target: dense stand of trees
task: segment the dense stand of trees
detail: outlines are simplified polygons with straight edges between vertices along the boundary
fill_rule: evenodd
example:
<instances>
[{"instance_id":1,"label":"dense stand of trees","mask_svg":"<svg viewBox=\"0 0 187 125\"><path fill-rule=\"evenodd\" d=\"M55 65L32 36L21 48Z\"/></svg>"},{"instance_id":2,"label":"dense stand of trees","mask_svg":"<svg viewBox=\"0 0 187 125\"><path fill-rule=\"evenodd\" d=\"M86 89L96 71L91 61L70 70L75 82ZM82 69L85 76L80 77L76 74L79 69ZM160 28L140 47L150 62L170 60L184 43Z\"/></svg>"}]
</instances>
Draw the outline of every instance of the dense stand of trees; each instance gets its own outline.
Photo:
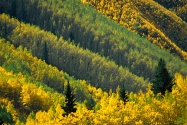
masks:
<instances>
[{"instance_id":1,"label":"dense stand of trees","mask_svg":"<svg viewBox=\"0 0 187 125\"><path fill-rule=\"evenodd\" d=\"M65 105L65 97L61 94L64 94L64 85L65 87L69 84L66 83L71 83L71 90L74 91L77 102L82 102L91 98L91 96L96 97L93 95L98 91L96 88L89 85L83 80L76 80L72 77L62 71L58 71L57 68L51 66L31 55L27 50L20 47L16 49L14 47L4 40L0 39L0 96L0 105L8 105L9 100L13 106L11 110L11 114L15 117L14 121L19 118L15 112L19 112L21 117L25 117L32 112L36 113L40 110L45 111L43 110L48 110L52 106ZM91 90L93 94L89 94ZM1 115L6 115L5 113ZM7 100L7 102L4 101ZM2 116L5 117L7 116Z\"/></svg>"},{"instance_id":2,"label":"dense stand of trees","mask_svg":"<svg viewBox=\"0 0 187 125\"><path fill-rule=\"evenodd\" d=\"M0 68L0 76L1 80L0 82L0 86L1 92L0 90L1 97L1 105L8 105L8 103L11 103L13 110L12 108L11 114L16 117L17 113L14 112L21 112L20 116L22 115L23 117L27 115L32 112L36 112L35 113L40 110L45 110L47 111L50 107L56 103L62 103L64 102L64 98L63 96L51 91L46 91L42 86L38 86L37 88L37 84L36 84L26 81L26 79L29 80L20 73L18 74L12 74L11 72L7 72L6 70L1 67ZM8 100L8 102L4 102L2 99L7 100ZM55 99L58 98L58 100Z\"/></svg>"},{"instance_id":3,"label":"dense stand of trees","mask_svg":"<svg viewBox=\"0 0 187 125\"><path fill-rule=\"evenodd\" d=\"M179 0L181 1L175 0L153 0L157 2L168 9L178 7L185 6L183 5L187 4L187 1L185 0Z\"/></svg>"},{"instance_id":4,"label":"dense stand of trees","mask_svg":"<svg viewBox=\"0 0 187 125\"><path fill-rule=\"evenodd\" d=\"M74 90L75 90L77 100L79 101L83 101L86 99L90 98L89 96L89 92L85 89L84 89L83 85L86 84L84 80L75 80L75 78L71 77L66 73L64 71L60 71L56 68L49 65L46 65L46 63L37 58L32 56L25 48L23 51L22 47L19 47L19 48L15 50L16 49L12 46L6 45L5 41L4 40L0 40L0 66L2 66L8 71L12 71L13 73L17 73L22 72L23 75L32 77L29 79L34 82L35 81L41 82L45 84L45 86L51 87L52 88L58 92L60 93L64 93L64 89L68 81L69 81L73 89Z\"/></svg>"},{"instance_id":5,"label":"dense stand of trees","mask_svg":"<svg viewBox=\"0 0 187 125\"><path fill-rule=\"evenodd\" d=\"M140 2L135 2L135 5L138 6L139 6L139 11L144 14L145 17L152 21L152 23L158 27L168 38L172 40L172 42L176 43L176 45L180 47L180 48L186 52L187 52L187 34L187 23L186 23L174 13L173 13L169 11L164 8L155 5L154 2L151 4L150 5L147 1L144 1ZM148 7L149 9L146 8ZM158 9L159 8L161 9Z\"/></svg>"},{"instance_id":6,"label":"dense stand of trees","mask_svg":"<svg viewBox=\"0 0 187 125\"><path fill-rule=\"evenodd\" d=\"M111 89L115 90L118 85L124 84L126 88L130 91L137 91L141 89L145 89L146 83L142 77L139 77L133 74L126 68L117 65L113 62L97 54L93 53L88 50L84 50L78 46L77 47L69 42L65 41L61 38L58 38L52 34L39 29L33 26L26 25L23 23L19 23L17 20L11 19L5 15L1 15L2 20L0 21L0 25L4 26L3 20L7 18L7 28L12 29L11 33L12 34L6 37L16 46L22 45L32 51L32 54L37 57L43 59L45 51L41 49L47 45L48 51L48 63L49 63L59 68L58 69L66 71L67 73L76 77L76 78L88 80L94 86L102 88L104 90L108 91ZM16 26L17 23L17 28Z\"/></svg>"},{"instance_id":7,"label":"dense stand of trees","mask_svg":"<svg viewBox=\"0 0 187 125\"><path fill-rule=\"evenodd\" d=\"M187 23L187 4L181 7L178 7L174 9L175 13L179 16Z\"/></svg>"},{"instance_id":8,"label":"dense stand of trees","mask_svg":"<svg viewBox=\"0 0 187 125\"><path fill-rule=\"evenodd\" d=\"M161 47L166 49L172 53L176 54L180 57L185 60L187 60L187 50L186 46L187 34L186 30L187 28L187 23L186 23L178 17L175 13L168 10L151 0L143 0L139 1L135 0L132 1L128 0L103 0L99 1L95 0L82 0L82 2L91 5L97 10L101 12L102 14L106 15L115 21L121 24L131 30L137 33L143 37L146 37L147 39ZM166 2L168 6L169 4L167 3L176 3L171 5L179 4L178 5L186 3L185 1L165 0L157 0L159 1ZM182 13L178 15L185 14L185 7L183 7L180 12Z\"/></svg>"},{"instance_id":9,"label":"dense stand of trees","mask_svg":"<svg viewBox=\"0 0 187 125\"><path fill-rule=\"evenodd\" d=\"M60 1L53 2L49 1L29 0L23 3L24 4L26 16L26 20L22 20L21 16L15 16L20 20L34 24L40 26L42 29L50 31L55 34L59 38L62 36L65 40L69 40L74 43L84 48L84 49L88 49L101 55L108 57L115 62L115 63L124 67L128 67L129 71L138 76L142 76L146 79L153 80L154 72L156 65L156 59L165 58L166 62L171 66L170 62L174 62L178 61L178 59L171 57L168 52L163 51L158 48L147 41L132 33L120 26L104 17L98 13L88 6L84 6L83 4L78 1L63 1L63 3ZM11 12L11 8L7 9L6 8L1 11L7 12L12 16ZM176 66L175 69L169 67L171 73L173 73L178 70ZM11 6L12 0L4 2ZM16 8L22 8L19 3ZM164 56L167 52L168 56ZM184 70L180 73L184 74ZM178 63L178 65L184 65L179 63ZM145 70L148 72L141 72ZM20 2L19 0L16 2ZM183 53L183 51L180 52Z\"/></svg>"},{"instance_id":10,"label":"dense stand of trees","mask_svg":"<svg viewBox=\"0 0 187 125\"><path fill-rule=\"evenodd\" d=\"M19 21L4 14L0 14L0 106L0 123L7 123L19 125L26 124L30 125L37 124L62 124L66 125L73 124L134 124L138 125L145 124L187 124L187 97L187 78L182 76L187 75L186 68L187 64L174 56L150 43L144 39L129 32L121 26L111 21L99 14L90 7L83 5L80 1L70 0L58 1L60 0L2 0L0 3L0 13L4 12L19 19ZM170 84L172 79L169 72L176 75L173 79L174 85ZM90 82L83 80L75 80L75 78L85 79ZM158 58L165 58L160 60L157 67ZM147 83L152 80L153 78L153 83ZM24 21L30 23L25 25ZM177 71L183 74L174 73ZM71 75L75 77L70 77L67 73ZM92 12L92 16L88 15ZM144 78L148 78L147 82ZM112 4L115 1L111 0ZM35 25L41 26L39 28ZM52 31L47 32L43 30Z\"/></svg>"},{"instance_id":11,"label":"dense stand of trees","mask_svg":"<svg viewBox=\"0 0 187 125\"><path fill-rule=\"evenodd\" d=\"M64 117L65 116L61 115L65 113L60 104L59 103L59 99L62 95L55 97L58 95L46 90L42 89L42 87L37 87L32 83L27 83L26 80L21 74L17 75L7 71L0 67L0 77L1 79L0 86L2 89L4 94L1 94L0 103L6 106L7 111L11 113L13 119L16 124L130 124L156 124L154 123L163 124L186 124L186 117L187 110L185 110L187 106L186 101L186 97L187 91L186 87L187 81L182 75L178 74L175 75L175 79L176 85L172 89L172 93L166 93L164 97L161 98L159 94L155 96L149 88L146 93L139 92L135 94L136 93L128 93L128 102L124 105L123 101L120 98L119 93L115 93L111 92L108 94L100 90L93 92L93 96L97 101L94 109L88 110L85 104L77 104L77 111L68 115ZM19 116L20 112L12 103L11 98L5 99L1 99L4 97L12 96L13 92L12 90L21 90L20 100L16 100L22 104L21 109L23 110L24 108L32 110L35 108L34 112L30 113L30 115L24 115L26 120L20 120ZM40 105L43 109L47 103L48 105L51 101L51 108L47 107L47 109L43 110L38 110ZM20 94L14 91L14 94ZM65 100L64 98L61 100Z\"/></svg>"}]
</instances>

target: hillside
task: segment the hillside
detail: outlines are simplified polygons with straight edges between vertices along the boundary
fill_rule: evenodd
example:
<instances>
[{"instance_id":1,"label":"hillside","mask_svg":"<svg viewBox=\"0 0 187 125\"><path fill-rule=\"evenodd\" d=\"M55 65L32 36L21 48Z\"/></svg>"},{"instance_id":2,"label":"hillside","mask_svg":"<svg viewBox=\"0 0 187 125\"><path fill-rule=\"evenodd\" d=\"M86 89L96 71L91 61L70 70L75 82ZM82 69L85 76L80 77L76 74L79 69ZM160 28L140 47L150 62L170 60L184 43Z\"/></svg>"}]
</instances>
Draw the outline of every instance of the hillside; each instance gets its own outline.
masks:
<instances>
[{"instance_id":1,"label":"hillside","mask_svg":"<svg viewBox=\"0 0 187 125\"><path fill-rule=\"evenodd\" d=\"M0 104L9 103L13 104L14 111L10 111L13 113L17 112L15 115L20 113L24 117L28 115L32 111L36 113L37 111L42 110L48 111L51 106L64 105L64 89L68 82L70 83L76 95L77 102L82 102L97 94L97 89L91 86L84 80L76 80L72 77L62 71L60 71L55 67L48 65L43 61L34 57L25 49L20 46L19 48L15 49L13 45L11 45L6 41L0 38L0 58L1 62L0 63L2 67L0 67L1 78L0 83L1 91ZM96 92L91 95L89 94L92 92ZM19 117L14 116L17 118Z\"/></svg>"},{"instance_id":2,"label":"hillside","mask_svg":"<svg viewBox=\"0 0 187 125\"><path fill-rule=\"evenodd\" d=\"M1 0L0 5L0 112L0 123L13 124L20 125L47 124L51 125L56 124L72 125L77 124L87 125L91 124L95 125L109 124L113 125L124 124L130 125L134 124L138 125L171 124L187 124L187 100L186 98L187 90L186 86L187 82L187 56L186 39L187 41L186 5L186 1L140 0L142 1L132 0L65 0L61 1L57 0ZM162 90L164 93L155 93L153 85L167 88L167 81L170 81L170 89ZM162 81L165 77L162 70L169 73L167 78L172 80L166 79ZM163 60L163 70L159 66L159 60ZM67 105L74 106L75 111L72 111ZM74 97L74 103L67 102ZM72 91L68 90L68 85ZM67 110L71 110L69 114ZM158 75L159 72L163 74Z\"/></svg>"},{"instance_id":3,"label":"hillside","mask_svg":"<svg viewBox=\"0 0 187 125\"><path fill-rule=\"evenodd\" d=\"M83 49L65 41L61 38L57 40L57 37L52 34L48 32L43 31L35 27L23 24L18 22L17 20L11 19L5 15L1 15L0 18L2 19L0 23L1 25L6 27L10 34L11 35L6 34L6 38L13 44L17 47L17 46L21 45L31 50L33 55L44 60L49 63L61 70L63 70L79 79L85 79L91 82L92 85L101 88L106 91L109 91L110 89L115 90L118 85L124 84L129 91L138 91L141 89L145 90L146 83L143 78L137 76L131 73L127 68L123 68L117 65L113 62L97 54L93 53L88 50L83 50ZM21 25L21 30L20 28Z\"/></svg>"},{"instance_id":4,"label":"hillside","mask_svg":"<svg viewBox=\"0 0 187 125\"><path fill-rule=\"evenodd\" d=\"M177 15L181 18L186 22L187 22L187 14L186 16L187 12L187 1L183 0L178 1L176 0L169 1L161 0L153 0L155 1L159 3L159 4L172 11L176 13L176 15Z\"/></svg>"},{"instance_id":5,"label":"hillside","mask_svg":"<svg viewBox=\"0 0 187 125\"><path fill-rule=\"evenodd\" d=\"M128 0L121 0L115 1L111 0L103 0L99 1L89 0L82 0L83 3L91 5L97 10L130 30L138 34L143 37L147 38L147 39L161 47L166 49L170 52L177 55L183 59L183 60L187 60L187 50L186 46L187 42L187 24L185 21L185 5L187 5L187 2L183 1L177 2L177 1L170 3L172 2L167 2L160 0L154 0L156 1L163 5L168 6L167 9L152 0L143 0L139 1L135 0L132 1ZM179 9L175 8L176 12L170 11L171 7L180 7ZM169 7L170 4L174 6ZM179 15L180 17L176 16Z\"/></svg>"},{"instance_id":6,"label":"hillside","mask_svg":"<svg viewBox=\"0 0 187 125\"><path fill-rule=\"evenodd\" d=\"M136 75L145 79L152 81L154 75L154 71L158 58L164 58L168 64L168 66L172 66L167 68L173 71L169 71L173 74L177 71L184 70L179 73L185 74L185 68L179 68L180 66L176 67L171 65L180 65L184 66L185 64L175 57L153 45L148 41L145 40L117 24L93 10L91 7L84 5L77 0L74 4L70 1L64 1L63 3L59 1L53 2L47 1L39 3L38 4L38 0L21 2L20 3L24 4L24 9L20 4L16 4L16 8L11 8L12 2L6 4L10 6L10 7L4 9L4 12L8 12L10 15L14 16L13 12L18 12L23 8L25 13L24 18L20 18L23 16L21 13L15 15L18 19L26 22L40 26L44 30L50 31L55 34L58 38L62 37L66 40L68 40L79 46L83 48L99 54L106 57L115 62L115 63L124 67L128 67L129 71ZM40 18L34 18L38 16ZM168 54L166 57L166 53ZM145 70L146 72L142 72ZM19 3L19 1L16 2ZM58 5L64 5L62 6Z\"/></svg>"},{"instance_id":7,"label":"hillside","mask_svg":"<svg viewBox=\"0 0 187 125\"><path fill-rule=\"evenodd\" d=\"M32 56L27 50L26 47L24 50L21 45L18 49L14 49L13 45L6 44L7 41L1 39L0 44L1 45L0 56L1 61L0 63L3 68L10 72L10 71L16 74L22 73L28 80L33 82L37 81L37 82L40 86L40 81L43 86L45 86L44 85L49 87L62 94L64 93L64 89L67 84L68 80L72 86L75 90L75 93L77 93L77 97L78 101L83 101L88 98L89 98L89 91L85 90L83 86L85 81L83 80L75 80L75 78L71 77L66 73L64 71L60 71L55 67L50 66L52 65L48 65L43 61L42 60Z\"/></svg>"}]
</instances>

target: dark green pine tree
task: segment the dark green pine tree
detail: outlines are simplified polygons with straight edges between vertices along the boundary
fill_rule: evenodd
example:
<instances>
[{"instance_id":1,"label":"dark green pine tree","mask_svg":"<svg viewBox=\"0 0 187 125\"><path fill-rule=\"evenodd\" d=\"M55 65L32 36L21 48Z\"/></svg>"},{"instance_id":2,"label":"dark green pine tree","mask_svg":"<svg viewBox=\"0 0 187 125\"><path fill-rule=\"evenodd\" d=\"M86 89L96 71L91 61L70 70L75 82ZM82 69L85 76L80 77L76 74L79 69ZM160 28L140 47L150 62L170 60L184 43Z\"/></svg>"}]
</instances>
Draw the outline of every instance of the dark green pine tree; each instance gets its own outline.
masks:
<instances>
[{"instance_id":1,"label":"dark green pine tree","mask_svg":"<svg viewBox=\"0 0 187 125\"><path fill-rule=\"evenodd\" d=\"M126 90L124 86L123 86L121 88L120 86L120 91L119 95L120 93L120 98L124 103L125 105L127 101L128 103L128 95Z\"/></svg>"},{"instance_id":2,"label":"dark green pine tree","mask_svg":"<svg viewBox=\"0 0 187 125\"><path fill-rule=\"evenodd\" d=\"M8 124L14 124L14 122L11 114L8 112L7 111L5 107L1 107L0 105L0 125L5 124L5 123Z\"/></svg>"},{"instance_id":3,"label":"dark green pine tree","mask_svg":"<svg viewBox=\"0 0 187 125\"><path fill-rule=\"evenodd\" d=\"M47 64L49 64L48 51L47 43L45 41L43 49L43 58Z\"/></svg>"},{"instance_id":4,"label":"dark green pine tree","mask_svg":"<svg viewBox=\"0 0 187 125\"><path fill-rule=\"evenodd\" d=\"M92 95L89 99L88 97L88 100L85 100L85 104L88 110L93 110L96 104L96 103L92 97Z\"/></svg>"},{"instance_id":5,"label":"dark green pine tree","mask_svg":"<svg viewBox=\"0 0 187 125\"><path fill-rule=\"evenodd\" d=\"M3 31L2 29L2 34L1 35L5 38L7 38L8 34L7 27L6 17L5 20L5 22L3 27L1 28L4 29L4 33Z\"/></svg>"},{"instance_id":6,"label":"dark green pine tree","mask_svg":"<svg viewBox=\"0 0 187 125\"><path fill-rule=\"evenodd\" d=\"M66 97L65 101L66 105L63 107L62 108L64 109L65 113L64 115L67 115L72 112L76 112L76 110L77 110L75 106L76 106L75 102L76 100L72 92L69 82L68 83L66 90L66 94L65 92Z\"/></svg>"},{"instance_id":7,"label":"dark green pine tree","mask_svg":"<svg viewBox=\"0 0 187 125\"><path fill-rule=\"evenodd\" d=\"M160 59L158 63L158 65L155 70L155 75L153 80L152 89L154 93L155 94L162 93L160 94L164 95L166 90L169 90L167 91L171 92L173 84L172 83L172 78L166 68L166 65L164 60L162 59Z\"/></svg>"},{"instance_id":8,"label":"dark green pine tree","mask_svg":"<svg viewBox=\"0 0 187 125\"><path fill-rule=\"evenodd\" d=\"M12 3L12 4L11 8L12 6L11 10L11 14L10 15L14 17L17 17L17 0L13 0Z\"/></svg>"}]
</instances>

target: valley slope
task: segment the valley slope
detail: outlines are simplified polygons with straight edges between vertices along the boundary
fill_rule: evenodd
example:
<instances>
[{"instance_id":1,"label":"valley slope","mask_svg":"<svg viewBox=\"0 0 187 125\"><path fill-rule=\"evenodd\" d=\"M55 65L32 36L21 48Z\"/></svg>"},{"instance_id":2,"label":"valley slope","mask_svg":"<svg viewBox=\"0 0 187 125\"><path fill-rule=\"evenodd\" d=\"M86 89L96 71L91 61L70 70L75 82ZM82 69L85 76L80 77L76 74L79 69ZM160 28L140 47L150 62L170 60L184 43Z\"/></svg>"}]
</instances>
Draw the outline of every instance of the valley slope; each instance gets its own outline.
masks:
<instances>
[{"instance_id":1,"label":"valley slope","mask_svg":"<svg viewBox=\"0 0 187 125\"><path fill-rule=\"evenodd\" d=\"M185 124L187 116L186 107L187 81L185 76L187 76L187 45L187 25L185 16L187 3L184 1L176 2L171 6L162 0L76 0L1 0L0 5L0 106L5 108L2 115L12 117L12 121L17 124L156 124ZM155 69L160 58L164 59L166 63L166 67L173 79L173 84L172 92L168 92L164 95L154 94L151 89L151 85L155 75ZM69 83L76 98L76 105L77 111L66 116L63 107L67 104L65 94L68 83ZM128 99L124 103L121 95L126 94ZM0 123L1 119L2 110L0 107Z\"/></svg>"}]
</instances>

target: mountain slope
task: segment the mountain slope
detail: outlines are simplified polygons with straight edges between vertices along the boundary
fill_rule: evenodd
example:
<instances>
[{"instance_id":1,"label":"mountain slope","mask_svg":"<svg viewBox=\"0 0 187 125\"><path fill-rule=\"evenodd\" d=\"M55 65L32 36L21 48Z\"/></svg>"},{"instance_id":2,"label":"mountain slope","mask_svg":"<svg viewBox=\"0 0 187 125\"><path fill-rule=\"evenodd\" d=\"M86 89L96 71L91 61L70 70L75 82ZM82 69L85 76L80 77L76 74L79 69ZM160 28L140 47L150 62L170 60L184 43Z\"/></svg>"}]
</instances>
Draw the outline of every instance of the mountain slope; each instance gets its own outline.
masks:
<instances>
[{"instance_id":1,"label":"mountain slope","mask_svg":"<svg viewBox=\"0 0 187 125\"><path fill-rule=\"evenodd\" d=\"M62 94L64 94L64 89L68 82L70 83L73 89L76 94L77 101L83 101L88 98L89 98L89 92L82 86L86 86L83 84L89 84L87 83L83 83L86 81L82 80L75 80L75 78L71 77L66 73L64 71L60 71L55 67L50 66L52 65L48 65L44 62L37 58L32 56L26 49L24 49L20 46L19 48L15 49L13 45L8 44L8 42L4 40L0 39L0 65L8 71L15 73L13 74L17 74L21 73L26 77L27 81L30 81L36 84L41 85L45 87L49 87Z\"/></svg>"},{"instance_id":2,"label":"mountain slope","mask_svg":"<svg viewBox=\"0 0 187 125\"><path fill-rule=\"evenodd\" d=\"M21 45L31 50L33 55L39 57L37 58L46 59L47 57L48 61L47 62L54 66L58 67L58 69L63 70L79 79L84 79L90 81L91 84L96 87L99 87L108 92L110 89L115 90L118 85L125 85L129 91L138 91L141 89L145 89L147 85L145 80L141 77L139 77L133 74L126 68L121 67L117 65L113 62L103 57L88 50L83 50L83 49L65 41L61 38L57 40L57 37L49 32L46 32L34 26L27 25L7 16L3 14L0 17L0 25L7 28L1 28L8 30L9 34L6 34L6 38L13 44L17 47ZM4 32L2 29L0 36L3 36Z\"/></svg>"},{"instance_id":3,"label":"mountain slope","mask_svg":"<svg viewBox=\"0 0 187 125\"><path fill-rule=\"evenodd\" d=\"M178 1L179 0L168 0L170 1L166 0L168 1L164 0L153 0L155 1L162 5L163 6L171 11L173 11L174 12L186 22L187 22L187 1L186 0L182 0Z\"/></svg>"},{"instance_id":4,"label":"mountain slope","mask_svg":"<svg viewBox=\"0 0 187 125\"><path fill-rule=\"evenodd\" d=\"M185 60L187 60L187 55L186 51L187 51L186 45L187 43L187 23L185 22L174 13L166 9L155 2L151 0L141 0L143 1L132 0L134 1L126 0L111 1L105 0L98 1L88 0L82 0L82 2L94 6L95 9L126 27L131 30L146 38L159 46L166 49L172 53L176 54L180 57Z\"/></svg>"},{"instance_id":5,"label":"mountain slope","mask_svg":"<svg viewBox=\"0 0 187 125\"><path fill-rule=\"evenodd\" d=\"M185 65L185 64L175 57L153 45L148 41L129 31L123 27L117 24L93 10L93 8L83 4L78 1L64 1L62 2L58 1L54 2L46 1L40 2L37 0L23 2L26 19L25 21L37 25L46 30L50 31L55 34L59 37L63 36L64 39L69 40L77 45L90 50L106 57L109 57L109 59L115 61L116 64L120 65L129 69L129 71L141 77L142 76L146 79L152 80L154 75L154 70L156 65L159 58L164 58L167 63L171 73L173 74L177 71L179 71L183 74L185 74L184 68L178 68ZM15 9L8 8L3 11L9 13L13 16L12 12L13 10L17 12L18 10L23 9L19 3ZM21 12L16 15L18 19L23 20ZM12 5L12 1L7 2L5 1L8 5ZM180 66L174 66L176 65L182 65Z\"/></svg>"},{"instance_id":6,"label":"mountain slope","mask_svg":"<svg viewBox=\"0 0 187 125\"><path fill-rule=\"evenodd\" d=\"M10 122L5 118L9 112L13 117L13 121L18 125L31 125L52 124L67 125L71 124L90 125L95 124L100 125L107 124L112 125L125 124L129 125L138 124L154 125L155 124L187 124L187 97L187 77L182 77L187 75L187 63L183 61L166 50L162 49L143 38L131 32L127 29L115 22L99 13L89 6L84 4L77 0L65 0L61 1L57 0L1 0L0 5L0 13L8 13L6 14L0 14L0 123L5 122ZM160 94L155 95L152 91L148 82L152 81L154 74L154 69L159 58L163 58L166 62L167 68L172 75L174 84L171 92L166 92L164 96ZM76 97L76 105L77 111L65 116L63 108L66 104L64 94L64 88L69 82ZM121 94L124 93L124 88L129 99L125 104L122 100ZM145 0L140 1L135 1L139 5ZM75 80L78 79L85 79L88 81L82 80ZM116 0L111 0L112 4ZM2 113L1 109L5 109ZM101 0L94 0L98 2Z\"/></svg>"},{"instance_id":7,"label":"mountain slope","mask_svg":"<svg viewBox=\"0 0 187 125\"><path fill-rule=\"evenodd\" d=\"M17 74L14 74L11 72L6 71L5 69L0 66L0 90L1 88L0 95L1 93L0 100L0 106L3 105L11 107L11 112L14 117L14 121L18 120L18 116L25 118L26 117L32 112L36 112L40 110L47 111L51 106L55 106L58 104L62 104L63 106L65 99L63 95L56 92L51 89L46 87L42 85L38 86L36 81L33 82L29 81L28 77L23 76L21 73Z\"/></svg>"}]
</instances>

